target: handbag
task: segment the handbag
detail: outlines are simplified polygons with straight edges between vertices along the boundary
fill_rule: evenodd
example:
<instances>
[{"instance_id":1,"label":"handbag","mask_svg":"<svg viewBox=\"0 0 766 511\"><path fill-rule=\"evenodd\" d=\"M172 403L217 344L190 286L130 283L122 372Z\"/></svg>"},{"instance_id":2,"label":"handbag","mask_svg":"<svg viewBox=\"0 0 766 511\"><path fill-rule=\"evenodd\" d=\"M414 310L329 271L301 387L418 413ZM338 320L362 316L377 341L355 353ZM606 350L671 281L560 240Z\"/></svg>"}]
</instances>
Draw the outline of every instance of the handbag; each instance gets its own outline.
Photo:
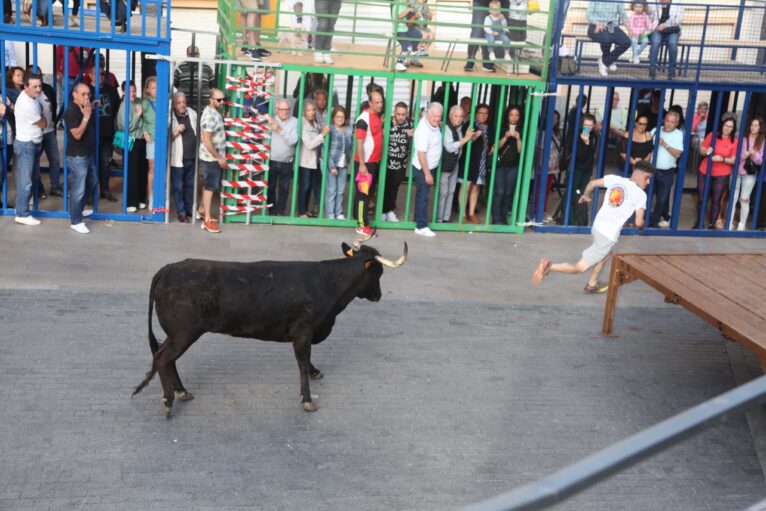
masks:
<instances>
[{"instance_id":1,"label":"handbag","mask_svg":"<svg viewBox=\"0 0 766 511\"><path fill-rule=\"evenodd\" d=\"M135 139L131 136L126 136L126 132L122 131L115 132L113 139L113 146L120 149L125 150L128 152L132 151Z\"/></svg>"},{"instance_id":2,"label":"handbag","mask_svg":"<svg viewBox=\"0 0 766 511\"><path fill-rule=\"evenodd\" d=\"M754 175L758 173L759 167L750 157L747 157L744 162L743 166L748 176L749 175ZM746 149L748 152L750 148L749 145L749 138L746 138Z\"/></svg>"}]
</instances>

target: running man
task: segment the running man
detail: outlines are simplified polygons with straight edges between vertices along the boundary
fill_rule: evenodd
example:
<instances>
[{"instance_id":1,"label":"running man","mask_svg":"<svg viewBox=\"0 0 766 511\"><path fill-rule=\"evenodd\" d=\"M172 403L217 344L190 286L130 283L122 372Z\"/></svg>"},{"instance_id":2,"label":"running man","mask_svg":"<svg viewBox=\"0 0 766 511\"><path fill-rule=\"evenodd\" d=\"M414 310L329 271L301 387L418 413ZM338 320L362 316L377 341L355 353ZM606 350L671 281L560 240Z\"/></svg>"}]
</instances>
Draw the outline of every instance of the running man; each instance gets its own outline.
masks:
<instances>
[{"instance_id":1,"label":"running man","mask_svg":"<svg viewBox=\"0 0 766 511\"><path fill-rule=\"evenodd\" d=\"M604 293L609 285L598 279L618 240L621 229L628 219L635 213L635 225L642 230L645 224L645 211L647 200L645 191L656 168L651 163L641 160L634 164L632 177L626 178L615 175L608 175L601 179L593 180L589 182L584 193L579 199L580 203L591 202L592 191L599 186L607 188L603 203L594 221L591 232L593 243L583 252L581 260L576 263L553 263L547 258L541 259L532 277L533 284L538 285L549 272L556 272L570 274L581 274L593 267L590 279L584 289L585 293Z\"/></svg>"}]
</instances>

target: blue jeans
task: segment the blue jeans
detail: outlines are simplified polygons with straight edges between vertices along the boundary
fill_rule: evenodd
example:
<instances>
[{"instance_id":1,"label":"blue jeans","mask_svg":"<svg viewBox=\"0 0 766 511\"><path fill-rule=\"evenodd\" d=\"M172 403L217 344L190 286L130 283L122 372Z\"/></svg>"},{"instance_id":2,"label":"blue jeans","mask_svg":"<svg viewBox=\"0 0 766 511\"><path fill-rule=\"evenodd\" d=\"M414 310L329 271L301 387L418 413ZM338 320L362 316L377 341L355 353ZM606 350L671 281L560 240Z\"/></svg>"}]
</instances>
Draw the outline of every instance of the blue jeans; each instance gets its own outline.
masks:
<instances>
[{"instance_id":1,"label":"blue jeans","mask_svg":"<svg viewBox=\"0 0 766 511\"><path fill-rule=\"evenodd\" d=\"M428 223L428 206L430 190L430 185L427 184L425 180L425 174L422 169L417 169L413 164L412 171L416 186L415 205L415 216L416 228L421 229L427 227Z\"/></svg>"},{"instance_id":2,"label":"blue jeans","mask_svg":"<svg viewBox=\"0 0 766 511\"><path fill-rule=\"evenodd\" d=\"M508 50L510 53L511 42L507 35L504 31L500 31L500 35L496 36L491 33L487 33L485 37L491 48L493 48L496 57L502 58L504 55L504 50ZM502 50L494 46L496 42L502 42L503 50Z\"/></svg>"},{"instance_id":3,"label":"blue jeans","mask_svg":"<svg viewBox=\"0 0 766 511\"><path fill-rule=\"evenodd\" d=\"M41 151L41 143L17 141L14 141L14 151L16 160L15 171L15 175L17 187L16 204L16 216L21 217L26 217L30 215L29 205L29 201L32 195L32 184L39 182L39 163Z\"/></svg>"},{"instance_id":4,"label":"blue jeans","mask_svg":"<svg viewBox=\"0 0 766 511\"><path fill-rule=\"evenodd\" d=\"M499 224L504 225L508 223L508 216L512 206L515 189L518 173L518 166L513 167L497 167L494 185L494 191L491 215L493 224Z\"/></svg>"},{"instance_id":5,"label":"blue jeans","mask_svg":"<svg viewBox=\"0 0 766 511\"><path fill-rule=\"evenodd\" d=\"M183 167L171 167L171 171L173 187L173 196L176 206L176 213L179 215L183 213L191 216L194 196L194 159L189 160L183 160Z\"/></svg>"},{"instance_id":6,"label":"blue jeans","mask_svg":"<svg viewBox=\"0 0 766 511\"><path fill-rule=\"evenodd\" d=\"M658 57L660 48L663 43L668 47L668 57L669 71L674 73L676 65L680 32L668 34L664 34L660 32L653 32L651 35L650 62L650 71L656 71Z\"/></svg>"},{"instance_id":7,"label":"blue jeans","mask_svg":"<svg viewBox=\"0 0 766 511\"><path fill-rule=\"evenodd\" d=\"M646 47L649 45L650 41L649 37L645 37L640 39L636 37L632 37L631 40L632 49L634 57L639 57Z\"/></svg>"},{"instance_id":8,"label":"blue jeans","mask_svg":"<svg viewBox=\"0 0 766 511\"><path fill-rule=\"evenodd\" d=\"M50 190L61 189L60 178L60 166L59 149L55 130L44 134L43 133L42 146L42 151L46 154L49 164Z\"/></svg>"},{"instance_id":9,"label":"blue jeans","mask_svg":"<svg viewBox=\"0 0 766 511\"><path fill-rule=\"evenodd\" d=\"M615 27L611 34L606 27L598 33L595 30L595 25L591 24L588 28L587 34L590 39L600 44L602 53L602 61L605 66L609 66L618 60L621 55L631 46L631 42L627 35L618 27Z\"/></svg>"},{"instance_id":10,"label":"blue jeans","mask_svg":"<svg viewBox=\"0 0 766 511\"><path fill-rule=\"evenodd\" d=\"M401 43L402 52L415 51L418 49L418 46L422 37L422 33L413 27L409 27L406 31L397 33L397 37L399 40L400 45ZM415 40L401 40L406 38L407 39L417 39Z\"/></svg>"},{"instance_id":11,"label":"blue jeans","mask_svg":"<svg viewBox=\"0 0 766 511\"><path fill-rule=\"evenodd\" d=\"M347 167L341 167L337 169L338 174L334 175L329 171L327 175L326 188L326 199L325 210L329 218L334 218L343 213L342 205L346 182L347 174Z\"/></svg>"},{"instance_id":12,"label":"blue jeans","mask_svg":"<svg viewBox=\"0 0 766 511\"><path fill-rule=\"evenodd\" d=\"M94 195L98 179L95 162L93 156L85 157L75 157L67 156L67 163L70 181L69 192L69 211L71 224L74 225L81 223L83 219L82 213L87 197L91 197Z\"/></svg>"},{"instance_id":13,"label":"blue jeans","mask_svg":"<svg viewBox=\"0 0 766 511\"><path fill-rule=\"evenodd\" d=\"M293 163L273 161L269 162L269 178L268 193L267 198L269 203L272 204L271 215L284 215L288 198L290 191L290 186L293 176Z\"/></svg>"},{"instance_id":14,"label":"blue jeans","mask_svg":"<svg viewBox=\"0 0 766 511\"><path fill-rule=\"evenodd\" d=\"M653 194L656 198L655 204L651 211L649 227L657 227L660 220L669 203L670 195L676 171L675 169L663 170L658 169L654 174L654 183ZM652 202L650 197L649 202Z\"/></svg>"}]
</instances>

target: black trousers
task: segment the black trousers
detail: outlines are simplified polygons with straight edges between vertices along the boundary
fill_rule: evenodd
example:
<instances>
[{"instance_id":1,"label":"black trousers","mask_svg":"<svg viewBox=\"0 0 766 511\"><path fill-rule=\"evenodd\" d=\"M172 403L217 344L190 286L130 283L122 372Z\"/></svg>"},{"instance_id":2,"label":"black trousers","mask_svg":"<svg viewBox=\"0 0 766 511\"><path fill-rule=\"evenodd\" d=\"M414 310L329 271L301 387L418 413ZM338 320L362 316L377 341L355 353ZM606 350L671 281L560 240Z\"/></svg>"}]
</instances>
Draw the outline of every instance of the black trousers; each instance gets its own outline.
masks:
<instances>
[{"instance_id":1,"label":"black trousers","mask_svg":"<svg viewBox=\"0 0 766 511\"><path fill-rule=\"evenodd\" d=\"M109 193L109 181L110 163L113 153L114 148L113 143L113 138L111 137L101 137L99 141L99 189L102 194Z\"/></svg>"},{"instance_id":2,"label":"black trousers","mask_svg":"<svg viewBox=\"0 0 766 511\"><path fill-rule=\"evenodd\" d=\"M148 175L148 163L146 159L146 143L144 139L136 139L133 148L128 155L128 173L127 196L127 206L138 207L139 203L146 203L147 197Z\"/></svg>"}]
</instances>

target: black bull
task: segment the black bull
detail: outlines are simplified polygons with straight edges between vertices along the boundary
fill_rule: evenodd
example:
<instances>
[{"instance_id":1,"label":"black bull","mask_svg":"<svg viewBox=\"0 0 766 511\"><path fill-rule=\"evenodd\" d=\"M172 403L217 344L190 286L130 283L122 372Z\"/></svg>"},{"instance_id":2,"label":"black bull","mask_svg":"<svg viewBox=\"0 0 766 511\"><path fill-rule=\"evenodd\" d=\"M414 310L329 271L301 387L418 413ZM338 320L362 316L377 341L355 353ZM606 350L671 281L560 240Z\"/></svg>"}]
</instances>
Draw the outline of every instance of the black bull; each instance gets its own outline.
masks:
<instances>
[{"instance_id":1,"label":"black bull","mask_svg":"<svg viewBox=\"0 0 766 511\"><path fill-rule=\"evenodd\" d=\"M318 379L323 375L310 361L311 345L320 343L329 336L336 318L355 297L377 302L381 299L380 280L384 265L394 268L401 266L407 258L407 246L405 242L403 255L395 262L385 259L373 248L356 243L351 247L342 243L345 258L315 262L280 262L268 261L242 263L189 259L164 266L153 277L150 293L148 319L148 338L153 357L152 368L132 395L141 391L158 372L163 390L161 410L169 418L175 396L184 401L194 398L182 385L175 362L190 346L206 332L224 333L237 337L292 343L300 372L300 393L304 410L314 412L317 408L310 397L309 378ZM160 346L152 330L152 307L156 307L158 320L168 338Z\"/></svg>"}]
</instances>

